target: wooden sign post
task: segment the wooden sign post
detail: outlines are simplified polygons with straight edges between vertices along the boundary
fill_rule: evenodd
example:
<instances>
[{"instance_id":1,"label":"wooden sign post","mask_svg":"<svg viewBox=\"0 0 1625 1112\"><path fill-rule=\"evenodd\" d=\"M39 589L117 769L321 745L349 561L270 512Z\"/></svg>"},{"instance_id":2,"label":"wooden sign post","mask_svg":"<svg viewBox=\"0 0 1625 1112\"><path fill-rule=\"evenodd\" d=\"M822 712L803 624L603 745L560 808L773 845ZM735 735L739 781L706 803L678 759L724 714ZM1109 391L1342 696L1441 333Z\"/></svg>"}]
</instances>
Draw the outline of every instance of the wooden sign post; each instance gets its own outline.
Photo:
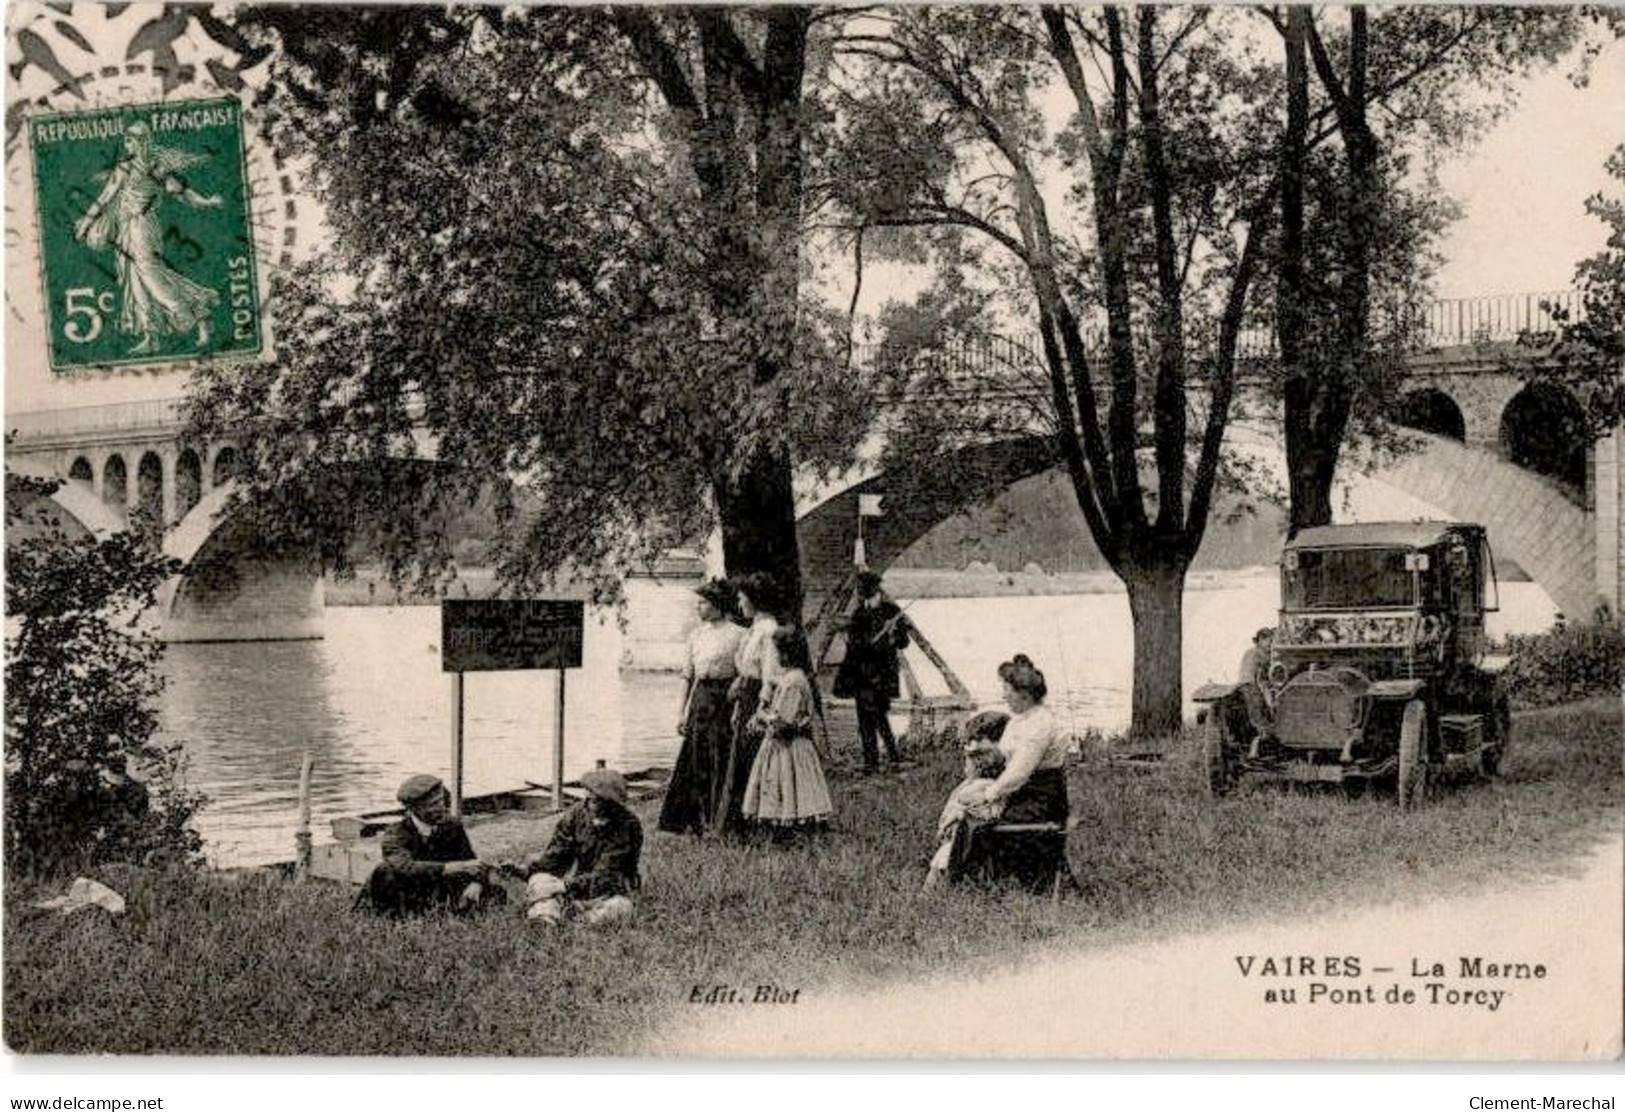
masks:
<instances>
[{"instance_id":1,"label":"wooden sign post","mask_svg":"<svg viewBox=\"0 0 1625 1112\"><path fill-rule=\"evenodd\" d=\"M578 600L447 600L442 603L442 667L452 678L452 812L460 816L463 790L463 688L465 672L554 669L557 673L553 747L554 804L562 808L565 731L565 671L582 665L584 603Z\"/></svg>"}]
</instances>

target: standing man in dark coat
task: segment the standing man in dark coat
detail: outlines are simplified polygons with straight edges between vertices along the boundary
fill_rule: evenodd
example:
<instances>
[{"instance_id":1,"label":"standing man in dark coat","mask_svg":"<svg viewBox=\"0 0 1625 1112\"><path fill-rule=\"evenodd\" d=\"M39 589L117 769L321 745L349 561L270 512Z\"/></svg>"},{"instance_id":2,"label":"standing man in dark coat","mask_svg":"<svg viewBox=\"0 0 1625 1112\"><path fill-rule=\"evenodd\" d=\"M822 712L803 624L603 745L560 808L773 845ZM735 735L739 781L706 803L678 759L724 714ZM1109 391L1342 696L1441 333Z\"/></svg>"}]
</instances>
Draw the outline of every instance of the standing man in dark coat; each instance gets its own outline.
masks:
<instances>
[{"instance_id":1,"label":"standing man in dark coat","mask_svg":"<svg viewBox=\"0 0 1625 1112\"><path fill-rule=\"evenodd\" d=\"M847 624L846 653L836 676L836 693L856 700L858 730L866 774L878 771L878 742L884 742L889 761L895 766L902 758L888 717L891 701L899 696L898 653L908 644L910 625L898 606L883 596L880 575L866 570L858 574L856 588L858 603Z\"/></svg>"},{"instance_id":2,"label":"standing man in dark coat","mask_svg":"<svg viewBox=\"0 0 1625 1112\"><path fill-rule=\"evenodd\" d=\"M383 835L383 861L370 873L357 904L390 915L419 914L437 907L465 914L483 905L504 902L505 891L491 880L491 867L477 857L462 822L450 814L450 794L438 777L421 773L405 779L396 795L407 811L402 820Z\"/></svg>"}]
</instances>

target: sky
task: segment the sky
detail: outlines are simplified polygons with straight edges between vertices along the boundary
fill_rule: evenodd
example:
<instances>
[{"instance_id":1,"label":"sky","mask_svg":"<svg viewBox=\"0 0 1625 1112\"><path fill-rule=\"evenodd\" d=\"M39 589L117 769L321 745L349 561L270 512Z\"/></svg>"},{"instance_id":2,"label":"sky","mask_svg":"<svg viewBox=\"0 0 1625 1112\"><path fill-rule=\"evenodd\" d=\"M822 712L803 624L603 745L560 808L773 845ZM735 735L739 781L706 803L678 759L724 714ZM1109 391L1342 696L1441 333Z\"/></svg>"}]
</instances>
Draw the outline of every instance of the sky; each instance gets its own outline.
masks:
<instances>
[{"instance_id":1,"label":"sky","mask_svg":"<svg viewBox=\"0 0 1625 1112\"><path fill-rule=\"evenodd\" d=\"M1590 87L1576 90L1559 70L1536 77L1522 88L1518 106L1467 156L1440 170L1443 187L1462 202L1465 216L1450 229L1440 246L1446 261L1436 287L1441 297L1461 297L1557 290L1571 286L1575 262L1602 249L1607 236L1602 223L1584 212L1584 198L1599 191L1625 193L1625 183L1611 182L1603 167L1608 154L1625 139L1625 43L1615 43L1595 60Z\"/></svg>"},{"instance_id":2,"label":"sky","mask_svg":"<svg viewBox=\"0 0 1625 1112\"><path fill-rule=\"evenodd\" d=\"M1610 179L1603 166L1612 149L1625 141L1625 42L1615 42L1594 59L1589 87L1577 89L1567 80L1568 62L1520 84L1514 108L1467 153L1440 167L1441 185L1461 204L1462 218L1450 226L1439 246L1444 261L1434 288L1441 299L1550 292L1571 288L1576 263L1605 246L1606 227L1584 210L1584 199L1597 192L1625 193L1625 184ZM889 296L908 301L928 282L929 274L921 268L871 265L866 271L862 309L872 314ZM849 277L842 275L839 304L850 294Z\"/></svg>"}]
</instances>

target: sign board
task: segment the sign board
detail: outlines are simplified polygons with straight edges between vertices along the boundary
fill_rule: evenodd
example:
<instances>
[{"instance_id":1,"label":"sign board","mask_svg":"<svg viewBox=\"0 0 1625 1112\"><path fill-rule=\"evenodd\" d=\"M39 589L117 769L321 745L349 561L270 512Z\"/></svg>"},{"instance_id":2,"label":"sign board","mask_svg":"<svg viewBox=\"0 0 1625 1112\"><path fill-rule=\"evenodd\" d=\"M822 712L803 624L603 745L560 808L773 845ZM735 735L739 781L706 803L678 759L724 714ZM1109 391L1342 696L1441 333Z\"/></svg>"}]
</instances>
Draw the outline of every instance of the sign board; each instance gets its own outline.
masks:
<instances>
[{"instance_id":1,"label":"sign board","mask_svg":"<svg viewBox=\"0 0 1625 1112\"><path fill-rule=\"evenodd\" d=\"M58 373L91 366L172 362L207 356L247 356L261 351L262 334L240 102L229 98L112 107L30 117L28 127L38 203L39 252L47 313L50 365Z\"/></svg>"},{"instance_id":2,"label":"sign board","mask_svg":"<svg viewBox=\"0 0 1625 1112\"><path fill-rule=\"evenodd\" d=\"M445 672L498 671L577 668L582 666L584 603L579 600L447 600L442 603L442 667Z\"/></svg>"}]
</instances>

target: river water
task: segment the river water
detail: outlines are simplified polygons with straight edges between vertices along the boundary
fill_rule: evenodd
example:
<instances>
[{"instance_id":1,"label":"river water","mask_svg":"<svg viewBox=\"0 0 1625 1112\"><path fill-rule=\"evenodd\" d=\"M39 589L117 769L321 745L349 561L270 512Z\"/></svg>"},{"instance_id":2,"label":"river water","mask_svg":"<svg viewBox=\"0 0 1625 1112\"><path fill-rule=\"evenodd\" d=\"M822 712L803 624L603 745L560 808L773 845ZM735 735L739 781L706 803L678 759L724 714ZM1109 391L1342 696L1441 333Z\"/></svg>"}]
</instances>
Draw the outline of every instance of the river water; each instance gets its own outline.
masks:
<instances>
[{"instance_id":1,"label":"river water","mask_svg":"<svg viewBox=\"0 0 1625 1112\"><path fill-rule=\"evenodd\" d=\"M329 607L324 640L315 642L173 645L166 655L163 733L182 741L190 756L189 782L211 798L199 821L211 864L237 865L291 858L299 765L307 748L316 759L311 802L319 841L329 819L392 806L394 787L410 772L448 773L451 693L440 663L438 607ZM1120 729L1127 721L1131 654L1127 597L1120 589L1097 594L899 601L980 702L998 701L997 663L1023 651L1045 671L1053 705L1072 728ZM675 725L682 685L675 675L621 670L621 635L612 615L587 628L583 668L567 673L565 774L570 778L602 759L624 770L671 764L677 749ZM469 674L465 682L465 792L471 794L551 781L554 673ZM1255 628L1273 622L1278 591L1275 568L1259 568L1193 577L1185 600L1185 693L1208 679L1229 679ZM1501 585L1501 612L1490 616L1491 635L1547 629L1555 613L1544 591L1530 582ZM927 692L945 689L934 670L912 647L908 655Z\"/></svg>"}]
</instances>

